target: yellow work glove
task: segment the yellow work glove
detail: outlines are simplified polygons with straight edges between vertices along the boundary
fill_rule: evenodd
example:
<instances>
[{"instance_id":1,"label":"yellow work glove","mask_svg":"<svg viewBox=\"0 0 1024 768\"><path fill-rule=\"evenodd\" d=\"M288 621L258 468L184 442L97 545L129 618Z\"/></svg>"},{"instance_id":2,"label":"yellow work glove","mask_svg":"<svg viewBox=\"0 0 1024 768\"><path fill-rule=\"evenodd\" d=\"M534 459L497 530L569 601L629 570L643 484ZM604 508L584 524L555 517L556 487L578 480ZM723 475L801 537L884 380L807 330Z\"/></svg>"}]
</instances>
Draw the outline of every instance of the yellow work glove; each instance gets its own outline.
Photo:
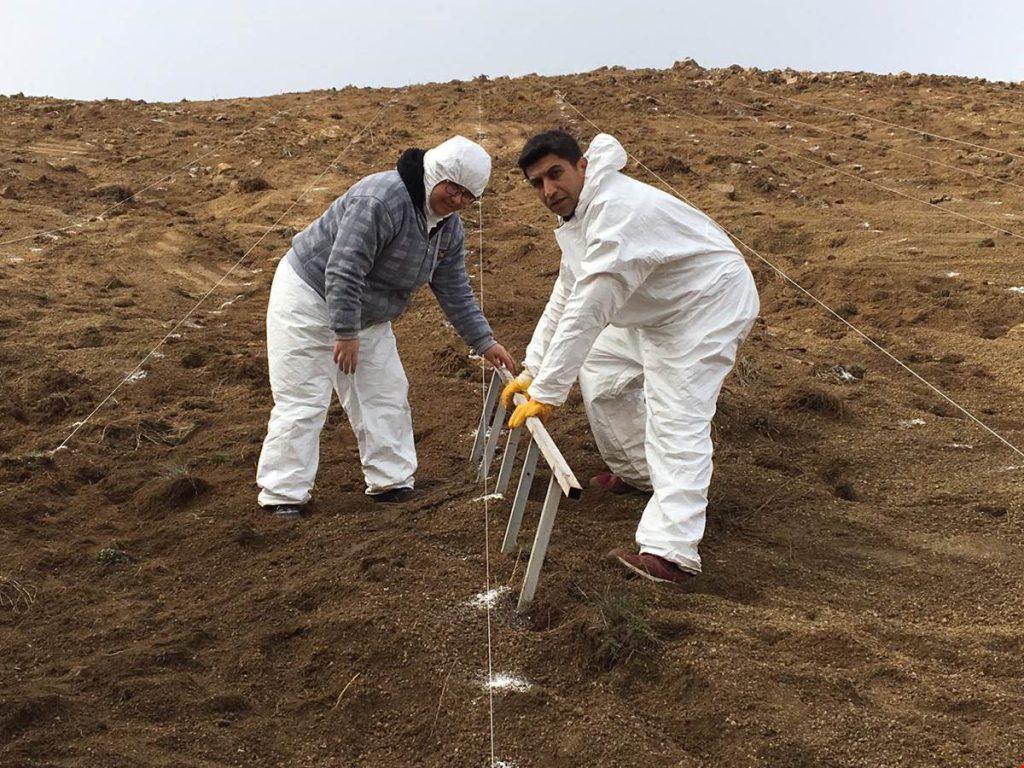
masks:
<instances>
[{"instance_id":1,"label":"yellow work glove","mask_svg":"<svg viewBox=\"0 0 1024 768\"><path fill-rule=\"evenodd\" d=\"M518 405L509 420L509 427L514 429L523 426L528 418L533 417L539 418L543 422L549 417L553 410L554 406L531 399L526 402Z\"/></svg>"},{"instance_id":2,"label":"yellow work glove","mask_svg":"<svg viewBox=\"0 0 1024 768\"><path fill-rule=\"evenodd\" d=\"M525 394L533 379L529 374L523 371L505 386L501 393L501 402L507 410L511 410L514 403L514 395L518 393Z\"/></svg>"}]
</instances>

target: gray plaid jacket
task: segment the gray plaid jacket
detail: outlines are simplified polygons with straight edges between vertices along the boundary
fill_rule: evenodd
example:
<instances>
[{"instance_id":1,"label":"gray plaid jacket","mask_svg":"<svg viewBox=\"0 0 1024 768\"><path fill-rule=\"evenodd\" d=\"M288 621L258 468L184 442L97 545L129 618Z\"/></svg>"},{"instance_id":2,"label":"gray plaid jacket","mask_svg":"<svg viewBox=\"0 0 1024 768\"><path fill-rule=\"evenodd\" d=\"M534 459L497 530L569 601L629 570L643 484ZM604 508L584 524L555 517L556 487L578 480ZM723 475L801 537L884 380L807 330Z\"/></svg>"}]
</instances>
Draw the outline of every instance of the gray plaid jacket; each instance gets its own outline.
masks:
<instances>
[{"instance_id":1,"label":"gray plaid jacket","mask_svg":"<svg viewBox=\"0 0 1024 768\"><path fill-rule=\"evenodd\" d=\"M338 339L355 339L360 329L397 318L405 310L414 292L428 282L445 314L465 342L479 354L494 344L493 334L473 295L465 264L463 225L458 214L450 215L428 240L424 215L416 209L397 170L365 176L331 204L327 211L294 237L287 259L304 281L326 299L331 325Z\"/></svg>"}]
</instances>

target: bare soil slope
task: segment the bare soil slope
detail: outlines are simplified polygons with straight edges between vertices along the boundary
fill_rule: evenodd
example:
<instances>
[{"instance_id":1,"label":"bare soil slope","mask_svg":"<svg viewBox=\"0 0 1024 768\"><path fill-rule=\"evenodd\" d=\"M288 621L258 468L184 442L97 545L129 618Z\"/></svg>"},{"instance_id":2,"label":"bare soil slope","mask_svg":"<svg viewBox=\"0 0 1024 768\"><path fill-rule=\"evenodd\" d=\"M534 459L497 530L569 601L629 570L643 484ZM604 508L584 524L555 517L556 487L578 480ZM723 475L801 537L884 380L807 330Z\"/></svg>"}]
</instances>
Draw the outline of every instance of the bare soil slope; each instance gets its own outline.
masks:
<instances>
[{"instance_id":1,"label":"bare soil slope","mask_svg":"<svg viewBox=\"0 0 1024 768\"><path fill-rule=\"evenodd\" d=\"M429 146L456 132L482 141L496 160L489 194L466 216L472 273L500 339L520 356L558 268L551 221L513 165L522 141L534 131L562 124L588 140L598 127L616 135L641 162L812 293L1014 444L1024 445L1024 246L1024 111L1020 87L954 78L711 70L683 61L670 71L603 70L571 77L499 79L385 90L355 89L205 103L78 102L0 97L0 765L15 766L486 766L490 753L485 612L469 603L485 586L483 490L466 461L481 397L481 373L425 292L395 327L410 378L424 498L386 510L364 501L354 438L336 405L324 434L315 516L291 526L268 518L255 507L254 468L270 406L262 325L270 278L292 235L363 174L391 167L405 146ZM507 592L493 611L493 667L533 686L494 694L495 757L513 766L943 766L1017 766L1024 757L1022 458L747 253L762 292L763 314L721 399L704 576L683 592L628 581L600 555L630 541L644 500L593 495L562 506L535 608L521 618ZM601 467L577 396L555 416L550 428L582 480ZM496 552L509 501L488 503L493 585L519 585L524 561ZM166 335L160 350L54 456L49 454ZM628 172L658 182L634 162Z\"/></svg>"}]
</instances>

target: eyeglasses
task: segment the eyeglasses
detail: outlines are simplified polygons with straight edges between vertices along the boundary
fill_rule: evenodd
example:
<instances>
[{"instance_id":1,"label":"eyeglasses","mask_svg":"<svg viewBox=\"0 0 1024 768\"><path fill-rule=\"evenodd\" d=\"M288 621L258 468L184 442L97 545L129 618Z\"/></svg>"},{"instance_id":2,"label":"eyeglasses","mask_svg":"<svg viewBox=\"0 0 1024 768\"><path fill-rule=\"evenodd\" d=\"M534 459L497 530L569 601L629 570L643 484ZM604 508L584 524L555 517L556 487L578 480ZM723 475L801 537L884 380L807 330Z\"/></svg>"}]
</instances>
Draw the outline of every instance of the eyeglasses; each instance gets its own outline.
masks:
<instances>
[{"instance_id":1,"label":"eyeglasses","mask_svg":"<svg viewBox=\"0 0 1024 768\"><path fill-rule=\"evenodd\" d=\"M463 203L468 202L476 202L479 198L471 193L468 189L450 180L446 180L448 194L453 200L457 198Z\"/></svg>"}]
</instances>

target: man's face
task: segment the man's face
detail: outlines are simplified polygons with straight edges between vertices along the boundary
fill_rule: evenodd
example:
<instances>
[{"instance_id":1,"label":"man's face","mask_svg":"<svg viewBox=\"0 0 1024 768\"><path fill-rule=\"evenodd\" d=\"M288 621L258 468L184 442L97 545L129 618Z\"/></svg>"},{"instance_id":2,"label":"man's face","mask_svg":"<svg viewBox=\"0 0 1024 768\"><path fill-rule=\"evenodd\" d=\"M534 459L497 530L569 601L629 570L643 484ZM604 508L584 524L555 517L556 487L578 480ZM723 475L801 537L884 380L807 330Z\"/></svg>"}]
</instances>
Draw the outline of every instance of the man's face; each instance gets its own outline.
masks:
<instances>
[{"instance_id":1,"label":"man's face","mask_svg":"<svg viewBox=\"0 0 1024 768\"><path fill-rule=\"evenodd\" d=\"M584 183L587 159L582 157L574 164L553 154L548 154L525 169L527 179L547 208L563 218L571 218L576 208Z\"/></svg>"}]
</instances>

